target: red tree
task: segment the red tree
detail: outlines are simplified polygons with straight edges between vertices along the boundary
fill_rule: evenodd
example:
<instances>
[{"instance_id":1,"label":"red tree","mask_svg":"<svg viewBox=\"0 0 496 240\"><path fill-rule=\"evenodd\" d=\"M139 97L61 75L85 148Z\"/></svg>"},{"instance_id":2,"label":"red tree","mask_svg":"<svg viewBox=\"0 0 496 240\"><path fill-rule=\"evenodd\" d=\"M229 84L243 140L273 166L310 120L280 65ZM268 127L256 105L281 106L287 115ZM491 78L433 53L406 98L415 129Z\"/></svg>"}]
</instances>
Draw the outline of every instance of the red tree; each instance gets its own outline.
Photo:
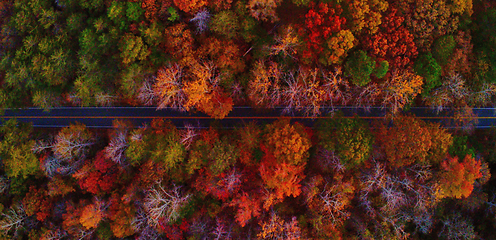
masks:
<instances>
[{"instance_id":1,"label":"red tree","mask_svg":"<svg viewBox=\"0 0 496 240\"><path fill-rule=\"evenodd\" d=\"M112 161L106 157L104 151L99 151L94 160L88 163L73 175L78 181L79 186L83 189L93 194L104 194L108 192L114 188L117 183L118 173L118 169L116 164Z\"/></svg>"},{"instance_id":2,"label":"red tree","mask_svg":"<svg viewBox=\"0 0 496 240\"><path fill-rule=\"evenodd\" d=\"M326 46L326 40L330 38L333 34L341 31L346 21L345 17L341 17L342 10L339 5L332 7L330 4L321 2L316 5L313 1L310 6L310 9L305 16L305 25L300 28L299 34L304 37L304 41L306 45L303 52L303 58L310 62L313 61L318 60L319 56L323 51Z\"/></svg>"},{"instance_id":3,"label":"red tree","mask_svg":"<svg viewBox=\"0 0 496 240\"><path fill-rule=\"evenodd\" d=\"M413 40L414 40L413 35L403 26L404 18L397 15L397 10L391 7L383 18L383 21L377 34L366 37L364 43L365 47L376 57L380 58L387 59L392 67L401 68L405 66L415 59L417 55L417 48Z\"/></svg>"}]
</instances>

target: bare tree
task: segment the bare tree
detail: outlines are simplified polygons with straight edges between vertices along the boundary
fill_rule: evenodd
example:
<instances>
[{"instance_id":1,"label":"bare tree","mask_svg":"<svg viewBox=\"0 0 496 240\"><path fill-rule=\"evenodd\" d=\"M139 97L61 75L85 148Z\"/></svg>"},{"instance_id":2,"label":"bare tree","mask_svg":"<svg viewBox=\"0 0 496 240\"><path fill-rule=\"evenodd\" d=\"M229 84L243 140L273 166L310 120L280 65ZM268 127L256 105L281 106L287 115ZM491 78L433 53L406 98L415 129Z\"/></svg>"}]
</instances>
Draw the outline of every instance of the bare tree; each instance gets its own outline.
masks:
<instances>
[{"instance_id":1,"label":"bare tree","mask_svg":"<svg viewBox=\"0 0 496 240\"><path fill-rule=\"evenodd\" d=\"M1 231L6 235L17 237L17 236L19 232L23 227L27 218L23 205L17 204L10 208L4 213L2 213L0 223L0 231Z\"/></svg>"},{"instance_id":2,"label":"bare tree","mask_svg":"<svg viewBox=\"0 0 496 240\"><path fill-rule=\"evenodd\" d=\"M104 151L106 156L116 163L122 165L124 164L126 157L125 152L127 148L129 145L127 141L127 137L128 131L125 129L118 129L111 137L109 145L105 147Z\"/></svg>"},{"instance_id":3,"label":"bare tree","mask_svg":"<svg viewBox=\"0 0 496 240\"><path fill-rule=\"evenodd\" d=\"M9 180L8 178L4 176L0 176L0 194L1 194L5 193L8 189L10 185Z\"/></svg>"},{"instance_id":4,"label":"bare tree","mask_svg":"<svg viewBox=\"0 0 496 240\"><path fill-rule=\"evenodd\" d=\"M155 95L158 99L158 109L170 107L177 110L184 111L186 110L184 106L186 102L186 95L183 90L183 71L182 67L178 64L174 64L164 68L162 68L158 71L155 84L153 86L153 91Z\"/></svg>"},{"instance_id":5,"label":"bare tree","mask_svg":"<svg viewBox=\"0 0 496 240\"><path fill-rule=\"evenodd\" d=\"M68 236L67 232L59 227L57 227L53 229L50 229L44 233L40 236L40 240L59 240L64 238Z\"/></svg>"},{"instance_id":6,"label":"bare tree","mask_svg":"<svg viewBox=\"0 0 496 240\"><path fill-rule=\"evenodd\" d=\"M197 31L197 33L201 34L208 30L208 24L210 20L211 16L210 12L206 9L201 9L203 10L198 11L192 19L190 19L190 22L192 22L196 25Z\"/></svg>"},{"instance_id":7,"label":"bare tree","mask_svg":"<svg viewBox=\"0 0 496 240\"><path fill-rule=\"evenodd\" d=\"M299 110L303 107L303 96L304 90L303 86L299 81L298 75L300 74L299 71L291 71L285 75L284 79L286 86L282 90L283 101L282 105L284 105L283 114L287 114L292 113Z\"/></svg>"},{"instance_id":8,"label":"bare tree","mask_svg":"<svg viewBox=\"0 0 496 240\"><path fill-rule=\"evenodd\" d=\"M95 141L94 137L92 133L86 129L85 125L79 123L62 129L55 138L54 151L57 158L64 159L73 159L75 158L80 159L85 158L89 147L93 145Z\"/></svg>"},{"instance_id":9,"label":"bare tree","mask_svg":"<svg viewBox=\"0 0 496 240\"><path fill-rule=\"evenodd\" d=\"M95 95L95 101L97 105L102 106L108 107L113 105L117 99L117 97L105 92L97 92Z\"/></svg>"},{"instance_id":10,"label":"bare tree","mask_svg":"<svg viewBox=\"0 0 496 240\"><path fill-rule=\"evenodd\" d=\"M457 74L449 74L444 80L440 87L432 91L430 95L424 98L427 104L433 108L438 112L442 112L444 108L454 106L457 102L461 101L466 98L469 94L468 90L465 85L465 81L461 75Z\"/></svg>"},{"instance_id":11,"label":"bare tree","mask_svg":"<svg viewBox=\"0 0 496 240\"><path fill-rule=\"evenodd\" d=\"M379 98L381 91L379 87L376 83L371 83L366 86L362 88L363 87L359 87L356 89L357 95L356 93L355 104L358 107L364 108L365 110L370 111L370 108L375 105Z\"/></svg>"},{"instance_id":12,"label":"bare tree","mask_svg":"<svg viewBox=\"0 0 496 240\"><path fill-rule=\"evenodd\" d=\"M155 104L157 100L157 96L155 94L153 86L154 86L156 79L154 76L150 76L146 77L140 89L139 88L138 99L143 105L150 106Z\"/></svg>"},{"instance_id":13,"label":"bare tree","mask_svg":"<svg viewBox=\"0 0 496 240\"><path fill-rule=\"evenodd\" d=\"M459 213L454 213L442 221L442 228L438 235L440 237L448 239L462 239L466 240L471 239L476 239L477 237L473 224L468 221L468 220L463 218Z\"/></svg>"},{"instance_id":14,"label":"bare tree","mask_svg":"<svg viewBox=\"0 0 496 240\"><path fill-rule=\"evenodd\" d=\"M83 162L77 160L72 164L67 164L62 160L52 155L49 155L44 161L42 165L42 169L49 178L53 177L58 174L63 175L69 175L73 173L78 169L81 164L80 162Z\"/></svg>"},{"instance_id":15,"label":"bare tree","mask_svg":"<svg viewBox=\"0 0 496 240\"><path fill-rule=\"evenodd\" d=\"M326 183L323 191L318 195L323 204L322 212L324 216L330 220L333 225L335 225L349 218L350 214L346 209L346 196L344 196L345 193L336 190L336 185L328 188Z\"/></svg>"},{"instance_id":16,"label":"bare tree","mask_svg":"<svg viewBox=\"0 0 496 240\"><path fill-rule=\"evenodd\" d=\"M228 225L223 221L218 219L217 218L216 225L216 226L212 231L210 235L212 236L212 239L217 240L227 240L232 239L231 233L232 235L232 229L233 225L232 223Z\"/></svg>"},{"instance_id":17,"label":"bare tree","mask_svg":"<svg viewBox=\"0 0 496 240\"><path fill-rule=\"evenodd\" d=\"M180 193L180 187L175 186L169 191L165 190L161 183L159 182L152 188L148 190L146 196L144 200L144 206L146 210L148 217L149 223L153 226L158 226L161 219L165 219L165 223L171 222L177 220L179 216L181 210L184 206L189 201L190 195L188 194L184 196Z\"/></svg>"},{"instance_id":18,"label":"bare tree","mask_svg":"<svg viewBox=\"0 0 496 240\"><path fill-rule=\"evenodd\" d=\"M330 170L331 168L334 172L338 173L341 173L345 171L345 167L341 162L339 158L335 152L333 151L328 150L322 147L319 147L317 151L316 157L316 161L320 168L324 171Z\"/></svg>"},{"instance_id":19,"label":"bare tree","mask_svg":"<svg viewBox=\"0 0 496 240\"><path fill-rule=\"evenodd\" d=\"M346 105L351 100L350 87L349 83L341 76L342 72L340 68L337 68L332 71L326 72L322 71L323 81L323 85L324 97L328 102L330 106L334 106L335 103Z\"/></svg>"},{"instance_id":20,"label":"bare tree","mask_svg":"<svg viewBox=\"0 0 496 240\"><path fill-rule=\"evenodd\" d=\"M184 129L180 131L181 139L181 144L187 149L189 149L194 141L199 135L199 133L197 129L192 125L188 123L186 123Z\"/></svg>"},{"instance_id":21,"label":"bare tree","mask_svg":"<svg viewBox=\"0 0 496 240\"><path fill-rule=\"evenodd\" d=\"M490 103L493 96L496 95L496 84L490 83L484 83L480 89L476 91L471 92L469 98L470 105L474 105L485 106Z\"/></svg>"}]
</instances>

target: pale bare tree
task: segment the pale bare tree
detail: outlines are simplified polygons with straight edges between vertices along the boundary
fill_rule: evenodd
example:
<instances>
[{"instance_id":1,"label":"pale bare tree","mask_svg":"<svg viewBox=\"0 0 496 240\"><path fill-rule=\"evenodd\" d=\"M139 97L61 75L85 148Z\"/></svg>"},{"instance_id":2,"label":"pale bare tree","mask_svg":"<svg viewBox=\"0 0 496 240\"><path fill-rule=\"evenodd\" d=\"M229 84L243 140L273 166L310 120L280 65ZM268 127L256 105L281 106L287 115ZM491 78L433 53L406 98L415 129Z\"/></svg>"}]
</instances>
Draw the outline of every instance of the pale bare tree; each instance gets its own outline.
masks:
<instances>
[{"instance_id":1,"label":"pale bare tree","mask_svg":"<svg viewBox=\"0 0 496 240\"><path fill-rule=\"evenodd\" d=\"M202 9L197 12L193 18L189 20L189 21L194 23L197 29L197 33L201 34L207 31L208 29L208 24L210 20L211 16L210 12L206 9Z\"/></svg>"},{"instance_id":2,"label":"pale bare tree","mask_svg":"<svg viewBox=\"0 0 496 240\"><path fill-rule=\"evenodd\" d=\"M295 111L300 111L303 106L303 97L304 89L302 84L299 80L298 75L300 74L299 71L291 71L285 75L284 79L286 86L282 90L283 101L282 104L284 107L283 114L289 114Z\"/></svg>"},{"instance_id":3,"label":"pale bare tree","mask_svg":"<svg viewBox=\"0 0 496 240\"><path fill-rule=\"evenodd\" d=\"M149 224L155 227L158 226L161 219L164 219L166 224L173 221L178 220L181 209L188 203L190 196L189 194L183 195L180 191L180 187L174 185L170 191L165 189L159 181L156 185L147 191L146 196L144 200L144 205L146 212L148 216Z\"/></svg>"},{"instance_id":4,"label":"pale bare tree","mask_svg":"<svg viewBox=\"0 0 496 240\"><path fill-rule=\"evenodd\" d=\"M212 239L217 240L227 240L232 239L232 231L233 225L232 223L228 225L224 221L217 219L216 224L216 226L211 232Z\"/></svg>"},{"instance_id":5,"label":"pale bare tree","mask_svg":"<svg viewBox=\"0 0 496 240\"><path fill-rule=\"evenodd\" d=\"M87 129L85 125L79 123L62 129L56 136L54 145L53 150L57 158L64 159L73 159L75 158L80 159L85 158L90 146L91 146L95 143L95 139L92 133Z\"/></svg>"},{"instance_id":6,"label":"pale bare tree","mask_svg":"<svg viewBox=\"0 0 496 240\"><path fill-rule=\"evenodd\" d=\"M447 239L466 240L474 239L478 239L473 224L469 220L462 217L460 213L457 212L452 214L442 221L442 226L441 230L437 236Z\"/></svg>"},{"instance_id":7,"label":"pale bare tree","mask_svg":"<svg viewBox=\"0 0 496 240\"><path fill-rule=\"evenodd\" d=\"M340 104L345 105L351 101L352 97L350 93L350 85L341 75L342 73L341 68L336 68L332 71L321 71L323 78L323 83L324 99L326 99L331 107L336 104Z\"/></svg>"},{"instance_id":8,"label":"pale bare tree","mask_svg":"<svg viewBox=\"0 0 496 240\"><path fill-rule=\"evenodd\" d=\"M319 147L317 151L316 157L316 161L320 168L324 171L328 169L332 169L335 173L340 173L344 172L346 168L345 167L341 162L339 158L335 152L333 151L328 150L322 147Z\"/></svg>"},{"instance_id":9,"label":"pale bare tree","mask_svg":"<svg viewBox=\"0 0 496 240\"><path fill-rule=\"evenodd\" d=\"M113 161L118 164L123 165L125 162L126 157L125 152L129 145L127 141L127 137L128 131L125 129L119 129L113 134L112 135L109 145L105 147L104 151L106 156Z\"/></svg>"},{"instance_id":10,"label":"pale bare tree","mask_svg":"<svg viewBox=\"0 0 496 240\"><path fill-rule=\"evenodd\" d=\"M8 178L4 176L0 176L0 194L1 194L5 193L8 189L10 185L9 179Z\"/></svg>"},{"instance_id":11,"label":"pale bare tree","mask_svg":"<svg viewBox=\"0 0 496 240\"><path fill-rule=\"evenodd\" d=\"M16 238L19 232L23 227L25 224L27 217L24 208L21 204L16 204L10 208L5 212L1 214L0 227L0 231L2 231L5 235L9 235L14 237Z\"/></svg>"},{"instance_id":12,"label":"pale bare tree","mask_svg":"<svg viewBox=\"0 0 496 240\"><path fill-rule=\"evenodd\" d=\"M360 107L366 110L366 111L370 111L370 108L376 105L381 93L381 90L379 86L375 83L369 83L367 86L363 87L357 87L355 91L356 91L355 103L356 107Z\"/></svg>"},{"instance_id":13,"label":"pale bare tree","mask_svg":"<svg viewBox=\"0 0 496 240\"><path fill-rule=\"evenodd\" d=\"M492 97L496 95L496 84L492 83L484 83L481 88L476 91L471 92L469 96L469 99L470 105L475 106L473 105L481 106L485 106L491 103L491 101Z\"/></svg>"},{"instance_id":14,"label":"pale bare tree","mask_svg":"<svg viewBox=\"0 0 496 240\"><path fill-rule=\"evenodd\" d=\"M158 70L156 80L153 86L153 91L158 100L158 105L157 109L161 109L165 108L170 107L176 110L185 111L185 105L187 100L185 92L183 90L183 68L178 64L173 64Z\"/></svg>"},{"instance_id":15,"label":"pale bare tree","mask_svg":"<svg viewBox=\"0 0 496 240\"><path fill-rule=\"evenodd\" d=\"M152 76L147 76L149 77L145 77L145 79L142 84L138 92L138 100L144 105L149 106L154 105L157 101L157 97L154 91L154 86L156 81L156 77Z\"/></svg>"},{"instance_id":16,"label":"pale bare tree","mask_svg":"<svg viewBox=\"0 0 496 240\"><path fill-rule=\"evenodd\" d=\"M242 183L241 179L241 175L237 170L236 172L236 168L233 168L233 169L229 171L227 175L219 181L219 184L226 190L230 193L233 193L241 184Z\"/></svg>"},{"instance_id":17,"label":"pale bare tree","mask_svg":"<svg viewBox=\"0 0 496 240\"><path fill-rule=\"evenodd\" d=\"M68 235L66 231L61 229L60 227L57 227L53 229L50 229L42 234L40 237L40 240L59 240L64 238Z\"/></svg>"},{"instance_id":18,"label":"pale bare tree","mask_svg":"<svg viewBox=\"0 0 496 240\"><path fill-rule=\"evenodd\" d=\"M325 187L324 185L323 191L319 193L318 197L319 197L323 204L323 208L321 209L321 213L330 220L332 224L336 225L340 223L349 218L350 214L346 209L346 198L349 198L344 193L336 190L337 187L335 185L331 187L327 187L327 182Z\"/></svg>"},{"instance_id":19,"label":"pale bare tree","mask_svg":"<svg viewBox=\"0 0 496 240\"><path fill-rule=\"evenodd\" d=\"M469 92L465 84L465 80L461 75L457 74L449 74L444 80L442 84L439 88L433 90L430 95L424 98L427 104L433 108L438 112L443 111L447 107L452 107L458 102L464 99L469 96Z\"/></svg>"},{"instance_id":20,"label":"pale bare tree","mask_svg":"<svg viewBox=\"0 0 496 240\"><path fill-rule=\"evenodd\" d=\"M113 106L117 99L117 97L110 94L106 92L102 92L100 91L96 93L94 97L95 97L95 101L98 106L105 106L103 107Z\"/></svg>"},{"instance_id":21,"label":"pale bare tree","mask_svg":"<svg viewBox=\"0 0 496 240\"><path fill-rule=\"evenodd\" d=\"M186 123L184 127L184 129L180 130L181 142L182 145L188 150L199 135L199 131L191 124L190 123Z\"/></svg>"}]
</instances>

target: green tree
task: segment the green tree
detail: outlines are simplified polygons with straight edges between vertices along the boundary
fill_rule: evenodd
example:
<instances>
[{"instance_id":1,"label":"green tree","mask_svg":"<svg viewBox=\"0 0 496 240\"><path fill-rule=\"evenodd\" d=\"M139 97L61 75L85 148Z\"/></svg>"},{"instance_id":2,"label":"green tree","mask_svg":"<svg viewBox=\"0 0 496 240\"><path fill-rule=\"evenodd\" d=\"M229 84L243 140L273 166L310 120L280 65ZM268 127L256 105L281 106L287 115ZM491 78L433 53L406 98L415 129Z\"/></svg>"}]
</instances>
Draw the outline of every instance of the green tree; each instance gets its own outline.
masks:
<instances>
[{"instance_id":1,"label":"green tree","mask_svg":"<svg viewBox=\"0 0 496 240\"><path fill-rule=\"evenodd\" d=\"M332 152L335 152L339 157L341 162L349 169L360 166L365 160L367 160L372 149L372 145L374 141L373 137L369 130L368 124L363 120L357 117L352 119L343 117L342 114L338 114L332 118L326 118L320 121L318 125L318 135L321 142L320 143L324 148Z\"/></svg>"},{"instance_id":2,"label":"green tree","mask_svg":"<svg viewBox=\"0 0 496 240\"><path fill-rule=\"evenodd\" d=\"M0 128L1 139L0 144L0 156L3 162L7 176L12 177L20 177L25 178L29 175L35 174L39 169L39 162L37 158L31 150L34 144L34 140L31 139L32 128L31 125L17 122L14 118L5 122Z\"/></svg>"},{"instance_id":3,"label":"green tree","mask_svg":"<svg viewBox=\"0 0 496 240\"><path fill-rule=\"evenodd\" d=\"M122 63L127 65L134 62L138 60L143 61L148 57L150 53L147 46L143 41L141 37L130 34L126 34L119 43L119 48L121 52Z\"/></svg>"},{"instance_id":4,"label":"green tree","mask_svg":"<svg viewBox=\"0 0 496 240\"><path fill-rule=\"evenodd\" d=\"M450 59L450 57L454 50L456 46L456 43L453 36L451 35L445 35L441 37L435 40L435 41L432 48L433 56L441 66L443 66L447 64Z\"/></svg>"},{"instance_id":5,"label":"green tree","mask_svg":"<svg viewBox=\"0 0 496 240\"><path fill-rule=\"evenodd\" d=\"M373 73L375 76L376 77L380 79L384 77L387 73L389 69L389 62L385 60L381 60L374 70Z\"/></svg>"},{"instance_id":6,"label":"green tree","mask_svg":"<svg viewBox=\"0 0 496 240\"><path fill-rule=\"evenodd\" d=\"M240 24L237 16L234 12L230 11L223 11L214 15L211 22L211 30L220 35L224 36L228 38L233 38L237 37L240 26Z\"/></svg>"},{"instance_id":7,"label":"green tree","mask_svg":"<svg viewBox=\"0 0 496 240\"><path fill-rule=\"evenodd\" d=\"M437 62L432 56L431 53L426 53L420 55L416 60L414 64L414 69L417 74L423 77L425 81L424 88L424 93L429 93L430 90L436 87L441 85L440 76L441 78L441 66Z\"/></svg>"},{"instance_id":8,"label":"green tree","mask_svg":"<svg viewBox=\"0 0 496 240\"><path fill-rule=\"evenodd\" d=\"M359 50L352 53L349 57L345 64L345 71L351 75L351 79L353 83L359 86L363 86L367 85L370 81L370 76L374 69L375 65L375 61L370 57L362 50Z\"/></svg>"}]
</instances>

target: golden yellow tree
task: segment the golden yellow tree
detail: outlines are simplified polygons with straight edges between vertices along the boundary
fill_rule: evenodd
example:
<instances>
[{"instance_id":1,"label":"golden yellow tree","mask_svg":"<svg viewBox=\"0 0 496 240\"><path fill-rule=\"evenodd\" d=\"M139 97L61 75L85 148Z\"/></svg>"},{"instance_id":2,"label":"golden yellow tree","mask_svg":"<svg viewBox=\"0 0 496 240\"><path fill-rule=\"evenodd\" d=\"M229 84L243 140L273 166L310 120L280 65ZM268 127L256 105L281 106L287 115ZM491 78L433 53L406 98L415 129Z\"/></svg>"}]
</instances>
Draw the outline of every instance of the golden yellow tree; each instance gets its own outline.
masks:
<instances>
[{"instance_id":1,"label":"golden yellow tree","mask_svg":"<svg viewBox=\"0 0 496 240\"><path fill-rule=\"evenodd\" d=\"M382 91L382 107L390 108L391 113L396 113L417 96L422 90L423 78L415 74L409 70L394 70L390 78L389 78L381 85Z\"/></svg>"},{"instance_id":2,"label":"golden yellow tree","mask_svg":"<svg viewBox=\"0 0 496 240\"><path fill-rule=\"evenodd\" d=\"M383 0L355 0L351 1L347 1L348 5L348 11L351 18L351 31L359 33L363 31L368 34L375 34L377 31L382 21L382 13L387 10L389 5L387 1Z\"/></svg>"}]
</instances>

